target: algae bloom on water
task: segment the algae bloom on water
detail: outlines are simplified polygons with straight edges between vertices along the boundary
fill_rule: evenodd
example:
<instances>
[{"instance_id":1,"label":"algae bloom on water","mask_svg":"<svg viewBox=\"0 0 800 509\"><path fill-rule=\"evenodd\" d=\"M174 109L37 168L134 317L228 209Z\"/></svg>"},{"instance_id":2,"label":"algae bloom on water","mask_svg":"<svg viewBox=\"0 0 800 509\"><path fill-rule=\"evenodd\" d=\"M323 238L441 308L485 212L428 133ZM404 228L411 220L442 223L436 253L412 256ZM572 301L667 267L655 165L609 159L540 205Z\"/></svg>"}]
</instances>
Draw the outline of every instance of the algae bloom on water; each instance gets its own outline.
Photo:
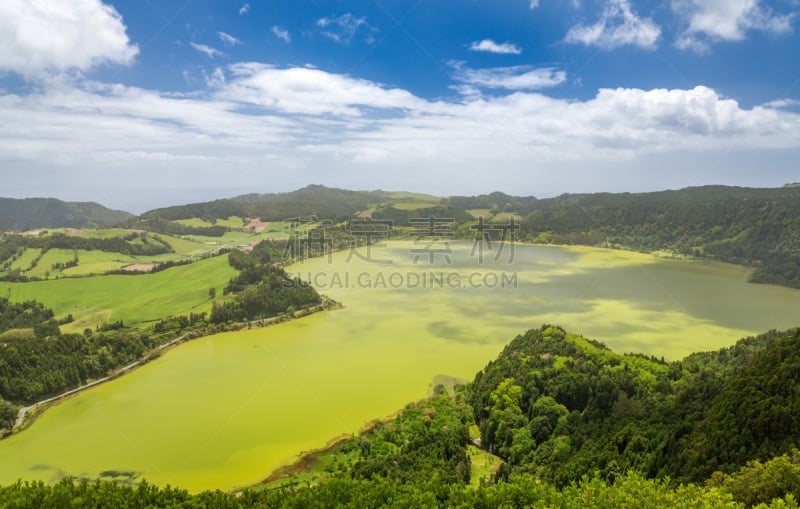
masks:
<instances>
[{"instance_id":1,"label":"algae bloom on water","mask_svg":"<svg viewBox=\"0 0 800 509\"><path fill-rule=\"evenodd\" d=\"M732 344L741 337L774 328L788 327L800 301L800 290L746 283L751 270L718 263L660 259L647 255L609 250L516 245L513 260L488 256L477 260L472 245L451 243L448 261L437 255L433 263L411 242L392 242L373 247L369 258L343 250L329 258L312 259L289 268L289 272L311 278L322 292L347 307L274 326L206 337L187 343L126 376L75 396L46 411L29 429L0 442L0 483L7 484L21 478L51 481L66 475L93 477L123 474L128 479L183 486L193 491L241 486L262 480L275 468L294 459L298 453L324 445L331 437L357 431L365 422L389 414L429 393L436 378L444 375L468 381L516 335L545 323L554 323L605 343L617 352L639 352L676 360L694 351L715 349Z\"/></svg>"}]
</instances>

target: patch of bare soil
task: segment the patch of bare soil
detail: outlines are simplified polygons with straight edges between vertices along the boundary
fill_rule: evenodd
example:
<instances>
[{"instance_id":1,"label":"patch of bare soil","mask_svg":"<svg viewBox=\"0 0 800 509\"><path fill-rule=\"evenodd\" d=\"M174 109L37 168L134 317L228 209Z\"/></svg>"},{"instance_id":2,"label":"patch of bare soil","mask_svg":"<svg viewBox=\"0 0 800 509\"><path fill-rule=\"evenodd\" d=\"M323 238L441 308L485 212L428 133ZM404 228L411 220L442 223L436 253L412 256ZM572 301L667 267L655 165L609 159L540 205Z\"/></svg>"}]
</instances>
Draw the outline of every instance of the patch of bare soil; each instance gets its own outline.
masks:
<instances>
[{"instance_id":1,"label":"patch of bare soil","mask_svg":"<svg viewBox=\"0 0 800 509\"><path fill-rule=\"evenodd\" d=\"M263 222L257 218L248 218L248 222L245 226L246 229L251 229L255 233L260 233L272 223L270 222Z\"/></svg>"},{"instance_id":2,"label":"patch of bare soil","mask_svg":"<svg viewBox=\"0 0 800 509\"><path fill-rule=\"evenodd\" d=\"M155 266L155 264L131 264L126 266L122 267L122 270L133 272L150 272Z\"/></svg>"}]
</instances>

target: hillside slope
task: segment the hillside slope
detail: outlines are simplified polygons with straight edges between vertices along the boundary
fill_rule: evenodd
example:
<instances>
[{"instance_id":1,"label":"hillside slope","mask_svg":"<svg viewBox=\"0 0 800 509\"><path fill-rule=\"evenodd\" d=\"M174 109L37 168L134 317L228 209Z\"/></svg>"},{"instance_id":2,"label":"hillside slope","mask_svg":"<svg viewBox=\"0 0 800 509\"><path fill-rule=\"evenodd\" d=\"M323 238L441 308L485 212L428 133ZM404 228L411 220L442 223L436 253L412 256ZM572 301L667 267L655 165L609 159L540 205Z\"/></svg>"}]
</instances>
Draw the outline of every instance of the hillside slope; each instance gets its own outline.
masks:
<instances>
[{"instance_id":1,"label":"hillside slope","mask_svg":"<svg viewBox=\"0 0 800 509\"><path fill-rule=\"evenodd\" d=\"M60 227L83 228L111 225L130 219L135 216L127 212L109 209L97 203L91 202L66 202L52 198L27 198L23 199L5 198L0 198L0 230L22 230L34 228L56 228Z\"/></svg>"}]
</instances>

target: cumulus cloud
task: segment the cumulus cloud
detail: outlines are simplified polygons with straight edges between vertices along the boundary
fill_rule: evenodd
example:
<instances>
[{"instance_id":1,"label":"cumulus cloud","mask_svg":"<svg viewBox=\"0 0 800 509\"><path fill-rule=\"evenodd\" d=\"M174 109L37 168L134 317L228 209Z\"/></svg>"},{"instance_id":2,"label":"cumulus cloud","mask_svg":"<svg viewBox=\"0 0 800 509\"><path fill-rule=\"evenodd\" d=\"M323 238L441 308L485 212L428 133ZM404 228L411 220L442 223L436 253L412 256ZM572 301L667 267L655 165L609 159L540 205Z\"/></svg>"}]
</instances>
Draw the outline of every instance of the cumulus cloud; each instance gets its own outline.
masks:
<instances>
[{"instance_id":1,"label":"cumulus cloud","mask_svg":"<svg viewBox=\"0 0 800 509\"><path fill-rule=\"evenodd\" d=\"M480 41L475 41L470 44L469 49L472 51L485 52L501 54L513 54L518 55L522 53L522 50L516 45L510 42L498 43L490 39L485 39Z\"/></svg>"},{"instance_id":2,"label":"cumulus cloud","mask_svg":"<svg viewBox=\"0 0 800 509\"><path fill-rule=\"evenodd\" d=\"M237 38L224 32L220 31L218 35L221 41L227 46L234 46L239 44L242 42Z\"/></svg>"},{"instance_id":3,"label":"cumulus cloud","mask_svg":"<svg viewBox=\"0 0 800 509\"><path fill-rule=\"evenodd\" d=\"M702 52L708 50L710 41L740 41L744 39L748 30L759 30L776 34L791 33L793 14L779 15L774 13L767 7L761 7L759 0L672 0L672 9L686 20L687 26L678 36L675 45L681 49L689 49Z\"/></svg>"},{"instance_id":4,"label":"cumulus cloud","mask_svg":"<svg viewBox=\"0 0 800 509\"><path fill-rule=\"evenodd\" d=\"M454 78L461 83L474 87L511 90L534 90L556 86L566 81L566 74L563 70L559 70L551 67L535 68L527 65L478 69L467 68L457 64Z\"/></svg>"},{"instance_id":5,"label":"cumulus cloud","mask_svg":"<svg viewBox=\"0 0 800 509\"><path fill-rule=\"evenodd\" d=\"M0 70L15 72L27 76L32 76L43 72L76 69L84 71L103 63L130 64L138 53L138 47L130 42L120 14L112 7L97 0L63 0L56 2L45 0L3 0L0 4Z\"/></svg>"},{"instance_id":6,"label":"cumulus cloud","mask_svg":"<svg viewBox=\"0 0 800 509\"><path fill-rule=\"evenodd\" d=\"M539 7L539 0L530 0L530 9L535 9Z\"/></svg>"},{"instance_id":7,"label":"cumulus cloud","mask_svg":"<svg viewBox=\"0 0 800 509\"><path fill-rule=\"evenodd\" d=\"M365 40L369 43L373 42L373 38L371 34L375 29L366 21L366 17L357 17L350 13L346 13L337 17L324 17L317 20L316 25L322 35L340 44L349 44L358 32L363 30L367 32Z\"/></svg>"},{"instance_id":8,"label":"cumulus cloud","mask_svg":"<svg viewBox=\"0 0 800 509\"><path fill-rule=\"evenodd\" d=\"M207 57L212 59L217 56L222 56L223 54L222 52L212 47L194 42L190 42L190 46L197 51L206 55Z\"/></svg>"},{"instance_id":9,"label":"cumulus cloud","mask_svg":"<svg viewBox=\"0 0 800 509\"><path fill-rule=\"evenodd\" d=\"M273 34L278 38L285 41L287 43L291 43L291 36L289 31L278 26L273 26L271 29Z\"/></svg>"},{"instance_id":10,"label":"cumulus cloud","mask_svg":"<svg viewBox=\"0 0 800 509\"><path fill-rule=\"evenodd\" d=\"M248 13L250 9L250 7L249 3L245 3L239 10L239 15L244 15Z\"/></svg>"},{"instance_id":11,"label":"cumulus cloud","mask_svg":"<svg viewBox=\"0 0 800 509\"><path fill-rule=\"evenodd\" d=\"M589 46L596 46L603 49L609 50L628 45L636 46L646 49L654 49L662 29L650 19L643 19L633 12L628 0L609 0L604 8L600 18L597 22L591 25L578 24L570 29L565 38L566 42L573 43L579 43Z\"/></svg>"},{"instance_id":12,"label":"cumulus cloud","mask_svg":"<svg viewBox=\"0 0 800 509\"><path fill-rule=\"evenodd\" d=\"M632 167L630 175L666 175L704 158L726 157L725 171L744 171L741 154L752 153L784 173L795 171L800 151L800 114L776 104L746 108L708 88L643 90L627 88L603 89L587 100L563 99L512 87L507 94L428 101L405 90L318 69L273 67L254 63L240 63L217 69L209 78L210 89L186 94L91 82L60 82L24 96L0 92L0 166L13 186L35 174L39 182L56 182L61 174L73 179L78 168L83 181L114 182L121 186L150 180L179 187L189 181L218 189L220 171L230 181L258 187L283 182L295 188L313 181L343 186L414 187L415 177L453 191L464 175L484 175L491 169L490 189L559 181L562 190L575 190L575 182L586 182L600 168Z\"/></svg>"},{"instance_id":13,"label":"cumulus cloud","mask_svg":"<svg viewBox=\"0 0 800 509\"><path fill-rule=\"evenodd\" d=\"M347 116L360 116L364 113L360 107L386 109L416 109L424 102L405 90L386 88L372 82L310 68L301 67L282 69L258 63L239 63L228 67L232 78L226 81L225 86L217 91L217 97L242 103L246 103L285 113L295 114L316 115L333 114Z\"/></svg>"}]
</instances>

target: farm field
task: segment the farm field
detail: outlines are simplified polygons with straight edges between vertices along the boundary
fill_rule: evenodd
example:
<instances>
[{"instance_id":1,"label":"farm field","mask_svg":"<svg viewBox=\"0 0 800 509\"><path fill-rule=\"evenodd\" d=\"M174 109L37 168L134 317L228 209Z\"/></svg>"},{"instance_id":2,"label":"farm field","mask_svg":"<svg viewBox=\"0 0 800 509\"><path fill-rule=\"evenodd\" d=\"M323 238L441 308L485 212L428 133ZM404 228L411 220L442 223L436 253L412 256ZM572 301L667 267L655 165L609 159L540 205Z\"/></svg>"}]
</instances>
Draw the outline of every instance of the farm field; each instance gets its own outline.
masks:
<instances>
[{"instance_id":1,"label":"farm field","mask_svg":"<svg viewBox=\"0 0 800 509\"><path fill-rule=\"evenodd\" d=\"M266 225L260 233L254 233L248 230L233 230L220 237L190 236L177 236L149 232L148 237L158 239L169 245L174 252L154 255L136 255L96 250L51 248L42 254L42 250L37 248L28 248L10 265L9 269L22 271L27 276L40 279L51 279L105 274L111 271L118 271L130 265L148 266L166 262L176 262L199 258L222 249L231 249L244 245L252 244L268 239L287 237L290 225L284 222L274 222ZM86 238L108 239L130 235L135 230L116 229L61 229L59 233ZM57 268L56 265L72 262L77 255L78 263L75 267ZM187 220L199 227L202 220ZM229 218L228 223L235 224L237 218ZM46 236L53 234L57 230L47 230ZM38 259L35 268L30 265Z\"/></svg>"},{"instance_id":2,"label":"farm field","mask_svg":"<svg viewBox=\"0 0 800 509\"><path fill-rule=\"evenodd\" d=\"M231 228L243 228L245 224L244 219L238 216L232 216L225 219L219 219L214 222L207 221L200 218L182 219L174 221L177 223L192 227L200 227L223 226Z\"/></svg>"},{"instance_id":3,"label":"farm field","mask_svg":"<svg viewBox=\"0 0 800 509\"><path fill-rule=\"evenodd\" d=\"M323 446L331 437L354 432L371 419L386 415L429 393L438 379L468 380L515 335L546 322L584 330L586 337L604 341L617 352L641 352L673 360L695 351L716 349L759 331L790 326L798 320L798 290L746 283L751 269L716 263L660 259L653 256L613 250L515 245L514 260L497 260L488 252L482 263L471 255L471 244L452 244L451 263L413 263L412 242L392 242L374 248L368 261L345 251L334 254L332 260L312 259L290 268L291 272L313 281L318 289L347 307L274 326L200 338L119 379L80 394L46 411L29 429L0 442L0 484L23 478L54 480L64 475L108 477L110 473L198 490L209 488L231 488L259 481L303 451ZM131 305L116 299L111 317L147 318L138 308L154 311L168 302L146 302L138 296L147 293L167 297L167 284L153 275L128 278L153 282L140 288L125 287L120 293L137 296ZM197 272L172 272L176 284L216 271L217 280L225 280L223 257L180 268ZM503 288L490 284L496 274L517 274L517 285ZM184 289L202 304L210 280ZM52 288L65 302L44 302L65 313L70 287ZM420 285L420 276L440 273L452 283ZM93 282L98 287L84 295L109 298L100 291L100 277L71 282ZM182 433L153 433L154 423Z\"/></svg>"},{"instance_id":4,"label":"farm field","mask_svg":"<svg viewBox=\"0 0 800 509\"><path fill-rule=\"evenodd\" d=\"M29 248L24 251L20 257L11 264L10 269L24 271L30 268L32 263L39 257L41 253L41 249L33 248Z\"/></svg>"},{"instance_id":5,"label":"farm field","mask_svg":"<svg viewBox=\"0 0 800 509\"><path fill-rule=\"evenodd\" d=\"M52 308L57 318L72 314L76 321L63 327L64 331L79 331L106 322L121 320L127 325L138 325L167 316L195 312L210 311L211 303L208 294L210 288L214 287L220 296L227 282L236 272L228 263L227 256L219 256L183 266L174 267L154 274L97 276L84 278L71 278L23 283L0 282L0 294L9 296L12 301L37 300Z\"/></svg>"}]
</instances>

